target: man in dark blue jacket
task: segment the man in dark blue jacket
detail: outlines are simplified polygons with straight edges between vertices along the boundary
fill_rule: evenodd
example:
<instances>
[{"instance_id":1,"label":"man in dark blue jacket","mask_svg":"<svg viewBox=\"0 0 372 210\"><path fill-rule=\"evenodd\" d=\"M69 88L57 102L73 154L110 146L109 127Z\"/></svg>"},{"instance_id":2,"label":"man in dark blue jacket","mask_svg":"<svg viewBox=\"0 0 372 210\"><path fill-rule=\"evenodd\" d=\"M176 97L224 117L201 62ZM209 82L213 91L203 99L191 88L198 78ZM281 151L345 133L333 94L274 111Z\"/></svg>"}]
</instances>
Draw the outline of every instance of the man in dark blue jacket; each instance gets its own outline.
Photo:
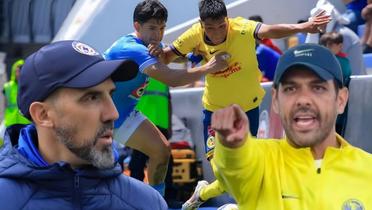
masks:
<instances>
[{"instance_id":1,"label":"man in dark blue jacket","mask_svg":"<svg viewBox=\"0 0 372 210\"><path fill-rule=\"evenodd\" d=\"M6 132L4 147L0 150L0 199L1 209L13 210L74 209L119 209L167 209L165 202L158 192L143 183L123 175L120 165L115 162L117 154L113 142L113 122L119 117L111 97L115 87L114 82L130 80L136 76L138 69L137 63L127 60L105 61L101 55L91 47L78 41L62 41L45 46L27 58L20 75L19 84L18 106L23 115L32 121L32 124L19 128L9 127Z\"/></svg>"}]
</instances>

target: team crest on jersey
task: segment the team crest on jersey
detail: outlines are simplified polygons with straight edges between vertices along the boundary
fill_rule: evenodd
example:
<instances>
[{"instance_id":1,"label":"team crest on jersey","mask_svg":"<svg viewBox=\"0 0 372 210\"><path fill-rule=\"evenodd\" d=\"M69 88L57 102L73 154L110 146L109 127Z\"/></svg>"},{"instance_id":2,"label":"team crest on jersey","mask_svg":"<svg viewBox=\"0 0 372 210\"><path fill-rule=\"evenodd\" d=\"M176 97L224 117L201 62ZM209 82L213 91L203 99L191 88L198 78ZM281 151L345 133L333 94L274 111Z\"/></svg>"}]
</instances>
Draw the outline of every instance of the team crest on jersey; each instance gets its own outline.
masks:
<instances>
[{"instance_id":1,"label":"team crest on jersey","mask_svg":"<svg viewBox=\"0 0 372 210\"><path fill-rule=\"evenodd\" d=\"M93 48L86 44L76 41L73 41L75 42L72 42L72 46L75 50L76 51L80 53L85 55L94 56L99 55L99 53Z\"/></svg>"},{"instance_id":2,"label":"team crest on jersey","mask_svg":"<svg viewBox=\"0 0 372 210\"><path fill-rule=\"evenodd\" d=\"M358 201L360 200L354 199L350 199L348 200L343 203L342 210L365 210L364 206L363 206L362 202Z\"/></svg>"},{"instance_id":3,"label":"team crest on jersey","mask_svg":"<svg viewBox=\"0 0 372 210\"><path fill-rule=\"evenodd\" d=\"M212 126L208 126L208 136L207 140L206 145L208 149L209 151L209 149L213 149L215 146L215 131L210 127Z\"/></svg>"},{"instance_id":4,"label":"team crest on jersey","mask_svg":"<svg viewBox=\"0 0 372 210\"><path fill-rule=\"evenodd\" d=\"M209 136L207 140L207 143L206 143L208 150L213 149L215 146L215 137L213 136Z\"/></svg>"}]
</instances>

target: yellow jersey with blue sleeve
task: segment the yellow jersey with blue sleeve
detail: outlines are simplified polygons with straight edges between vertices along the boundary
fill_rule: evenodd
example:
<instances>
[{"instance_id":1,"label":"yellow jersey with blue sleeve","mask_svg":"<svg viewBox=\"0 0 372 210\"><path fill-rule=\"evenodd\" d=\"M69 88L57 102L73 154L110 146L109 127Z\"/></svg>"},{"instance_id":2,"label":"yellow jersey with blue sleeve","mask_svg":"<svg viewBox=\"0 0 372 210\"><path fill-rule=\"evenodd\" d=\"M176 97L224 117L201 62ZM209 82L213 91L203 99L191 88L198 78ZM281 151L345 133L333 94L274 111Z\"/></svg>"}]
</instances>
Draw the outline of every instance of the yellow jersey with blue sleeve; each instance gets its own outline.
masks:
<instances>
[{"instance_id":1,"label":"yellow jersey with blue sleeve","mask_svg":"<svg viewBox=\"0 0 372 210\"><path fill-rule=\"evenodd\" d=\"M258 107L265 93L260 84L261 77L261 73L258 67L255 48L255 38L257 38L257 32L261 24L237 16L237 18L228 18L228 31L226 39L223 43L215 46L209 45L205 42L205 36L200 23L196 23L176 40L173 43L171 47L175 53L182 56L196 49L202 54L204 59L208 62L217 52L225 52L229 53L231 57L228 61L229 67L222 71L212 74L206 75L205 89L202 100L204 108L212 112L218 109L225 107L234 103L239 105L246 111Z\"/></svg>"},{"instance_id":2,"label":"yellow jersey with blue sleeve","mask_svg":"<svg viewBox=\"0 0 372 210\"><path fill-rule=\"evenodd\" d=\"M316 167L310 148L293 148L286 139L278 140L260 140L249 137L243 146L233 149L225 147L217 140L212 162L215 175L223 188L235 198L241 210L252 209L303 210L323 209L329 210L372 209L372 172L371 168L372 162L372 155L347 143L341 136L337 135L337 141L341 144L340 148L328 147L322 160L320 168Z\"/></svg>"}]
</instances>

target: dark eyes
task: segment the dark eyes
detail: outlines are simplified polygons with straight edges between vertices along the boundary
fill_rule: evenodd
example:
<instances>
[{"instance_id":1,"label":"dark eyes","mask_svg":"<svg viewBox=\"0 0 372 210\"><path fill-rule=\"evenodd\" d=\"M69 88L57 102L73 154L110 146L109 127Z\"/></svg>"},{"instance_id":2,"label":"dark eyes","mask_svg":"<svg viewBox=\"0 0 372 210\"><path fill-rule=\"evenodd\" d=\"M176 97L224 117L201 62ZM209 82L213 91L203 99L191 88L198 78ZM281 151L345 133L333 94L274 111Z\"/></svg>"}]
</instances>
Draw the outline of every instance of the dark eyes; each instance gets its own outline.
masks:
<instances>
[{"instance_id":1,"label":"dark eyes","mask_svg":"<svg viewBox=\"0 0 372 210\"><path fill-rule=\"evenodd\" d=\"M99 98L98 94L90 94L85 97L86 101L94 101L99 99Z\"/></svg>"},{"instance_id":2,"label":"dark eyes","mask_svg":"<svg viewBox=\"0 0 372 210\"><path fill-rule=\"evenodd\" d=\"M295 87L291 86L287 86L283 88L283 91L286 93L290 92L294 92L295 91Z\"/></svg>"},{"instance_id":3,"label":"dark eyes","mask_svg":"<svg viewBox=\"0 0 372 210\"><path fill-rule=\"evenodd\" d=\"M153 31L158 30L162 31L165 30L165 27L159 28L153 27L148 28Z\"/></svg>"},{"instance_id":4,"label":"dark eyes","mask_svg":"<svg viewBox=\"0 0 372 210\"><path fill-rule=\"evenodd\" d=\"M313 87L312 85L312 89L314 92L318 92L317 93L326 91L328 89L324 86L320 85L314 85ZM283 92L288 93L289 93L293 92L297 90L297 87L293 86L287 86L283 88Z\"/></svg>"},{"instance_id":5,"label":"dark eyes","mask_svg":"<svg viewBox=\"0 0 372 210\"><path fill-rule=\"evenodd\" d=\"M317 85L319 86L315 86L312 88L316 91L323 91L327 90L327 88L323 86Z\"/></svg>"}]
</instances>

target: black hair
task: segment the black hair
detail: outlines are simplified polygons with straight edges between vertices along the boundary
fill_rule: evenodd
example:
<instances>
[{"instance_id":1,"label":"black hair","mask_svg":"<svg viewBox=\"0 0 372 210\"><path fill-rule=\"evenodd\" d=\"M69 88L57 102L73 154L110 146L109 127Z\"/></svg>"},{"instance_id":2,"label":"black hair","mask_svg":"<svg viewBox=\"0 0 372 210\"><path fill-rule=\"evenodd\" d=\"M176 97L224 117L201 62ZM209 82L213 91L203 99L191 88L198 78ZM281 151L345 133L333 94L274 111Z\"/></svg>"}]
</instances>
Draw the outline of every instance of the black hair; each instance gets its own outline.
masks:
<instances>
[{"instance_id":1,"label":"black hair","mask_svg":"<svg viewBox=\"0 0 372 210\"><path fill-rule=\"evenodd\" d=\"M224 2L222 1L224 0L201 0L199 3L199 15L201 20L204 21L209 18L214 19L214 20L222 18L227 17L227 10Z\"/></svg>"},{"instance_id":2,"label":"black hair","mask_svg":"<svg viewBox=\"0 0 372 210\"><path fill-rule=\"evenodd\" d=\"M163 4L160 1L156 0L145 0L139 3L138 3L134 11L133 17L133 21L142 24L146 22L151 19L155 19L159 21L163 21L166 22L167 20L168 14L167 10Z\"/></svg>"},{"instance_id":3,"label":"black hair","mask_svg":"<svg viewBox=\"0 0 372 210\"><path fill-rule=\"evenodd\" d=\"M252 20L258 22L263 23L263 20L261 16L259 15L253 15L251 16L247 19Z\"/></svg>"}]
</instances>

